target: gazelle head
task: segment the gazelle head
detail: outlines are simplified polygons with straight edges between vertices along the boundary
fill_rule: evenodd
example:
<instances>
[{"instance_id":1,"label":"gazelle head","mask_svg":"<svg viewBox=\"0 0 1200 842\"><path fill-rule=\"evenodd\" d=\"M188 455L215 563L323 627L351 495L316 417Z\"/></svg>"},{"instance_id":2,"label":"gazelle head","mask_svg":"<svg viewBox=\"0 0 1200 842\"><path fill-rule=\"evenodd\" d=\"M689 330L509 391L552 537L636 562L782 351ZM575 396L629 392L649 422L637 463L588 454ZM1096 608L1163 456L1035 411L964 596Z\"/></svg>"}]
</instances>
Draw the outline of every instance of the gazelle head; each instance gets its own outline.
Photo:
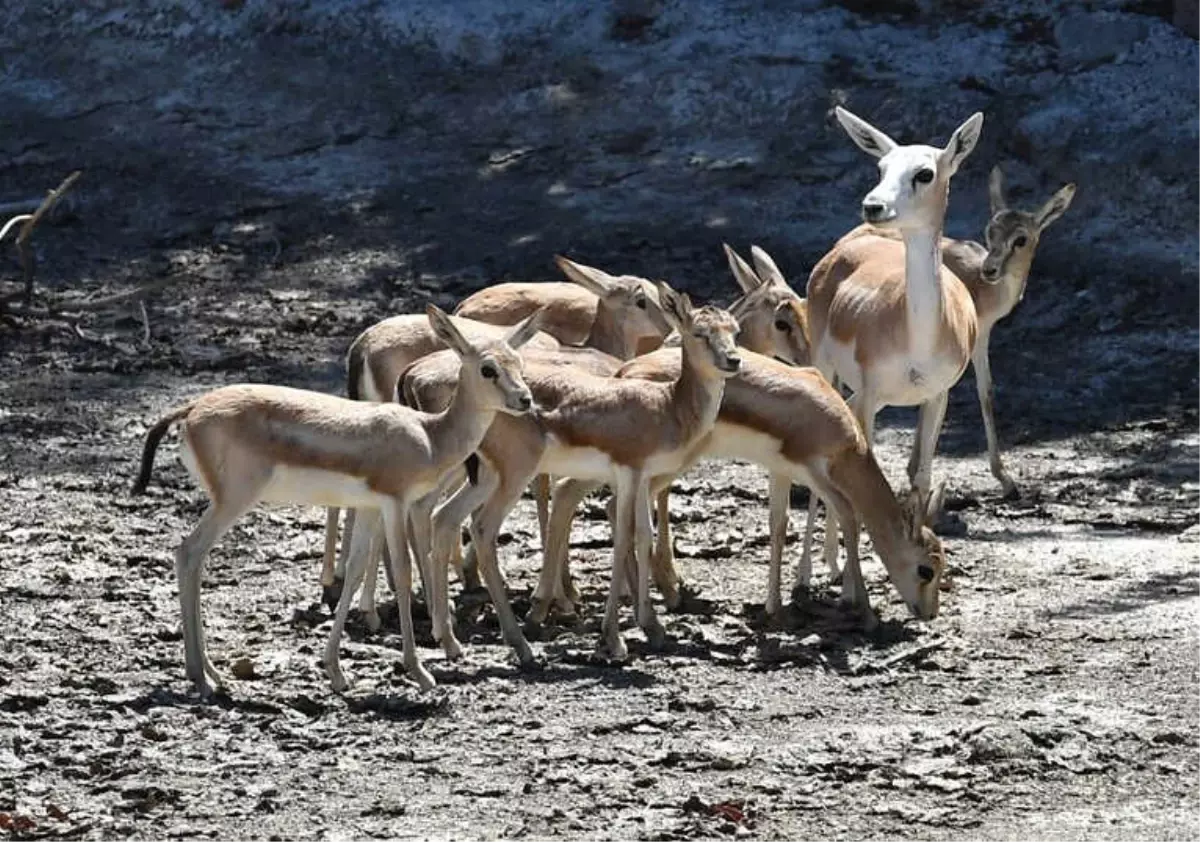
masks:
<instances>
[{"instance_id":1,"label":"gazelle head","mask_svg":"<svg viewBox=\"0 0 1200 842\"><path fill-rule=\"evenodd\" d=\"M1009 208L1005 197L1004 175L997 165L992 170L989 181L990 219L984 233L988 252L982 264L981 272L984 282L997 283L1008 272L1024 276L1028 274L1042 231L1063 214L1072 202L1076 189L1073 183L1065 185L1037 210L1029 212Z\"/></svg>"},{"instance_id":2,"label":"gazelle head","mask_svg":"<svg viewBox=\"0 0 1200 842\"><path fill-rule=\"evenodd\" d=\"M945 485L940 485L927 496L914 488L900 504L904 514L904 533L898 557L887 565L889 577L914 615L923 620L933 619L939 612L940 582L945 569L945 554L940 538L932 531L932 525L942 505Z\"/></svg>"},{"instance_id":3,"label":"gazelle head","mask_svg":"<svg viewBox=\"0 0 1200 842\"><path fill-rule=\"evenodd\" d=\"M794 366L808 366L811 361L811 350L808 338L807 311L804 300L792 289L771 257L757 245L752 247L753 268L728 246L723 245L732 273L744 294L728 310L738 321L740 328L738 343L744 348Z\"/></svg>"},{"instance_id":4,"label":"gazelle head","mask_svg":"<svg viewBox=\"0 0 1200 842\"><path fill-rule=\"evenodd\" d=\"M595 294L601 300L623 335L627 347L636 349L641 342L655 340L659 342L671 332L672 327L663 311L655 285L648 280L634 276L613 276L599 269L574 262L562 256L555 256L555 262L568 279Z\"/></svg>"},{"instance_id":5,"label":"gazelle head","mask_svg":"<svg viewBox=\"0 0 1200 842\"><path fill-rule=\"evenodd\" d=\"M429 304L426 311L433 332L446 346L458 355L462 363L459 378L459 389L466 389L480 407L517 415L527 413L533 406L532 394L523 377L523 361L517 349L537 333L542 316L540 309L510 329L503 338L471 342L464 337L447 314L433 304Z\"/></svg>"},{"instance_id":6,"label":"gazelle head","mask_svg":"<svg viewBox=\"0 0 1200 842\"><path fill-rule=\"evenodd\" d=\"M879 159L880 181L862 201L863 221L882 227L892 227L902 230L941 230L946 210L950 179L973 150L979 138L984 116L979 111L966 120L953 134L944 149L918 144L901 146L877 128L839 106L836 110L837 120L862 150Z\"/></svg>"},{"instance_id":7,"label":"gazelle head","mask_svg":"<svg viewBox=\"0 0 1200 842\"><path fill-rule=\"evenodd\" d=\"M738 373L741 365L741 357L735 340L739 330L738 321L726 311L709 305L695 308L686 294L679 293L660 280L657 284L658 296L667 317L678 331L686 354L701 368L717 372L721 377L728 377Z\"/></svg>"}]
</instances>

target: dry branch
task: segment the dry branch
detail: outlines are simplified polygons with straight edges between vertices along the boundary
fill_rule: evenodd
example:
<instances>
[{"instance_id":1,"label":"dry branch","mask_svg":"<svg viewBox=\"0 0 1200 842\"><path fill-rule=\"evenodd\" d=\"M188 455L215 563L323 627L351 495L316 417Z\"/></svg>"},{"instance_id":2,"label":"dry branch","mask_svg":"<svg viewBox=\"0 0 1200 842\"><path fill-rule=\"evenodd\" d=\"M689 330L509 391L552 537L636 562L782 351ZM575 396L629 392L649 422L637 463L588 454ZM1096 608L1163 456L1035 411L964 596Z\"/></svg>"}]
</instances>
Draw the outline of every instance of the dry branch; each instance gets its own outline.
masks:
<instances>
[{"instance_id":1,"label":"dry branch","mask_svg":"<svg viewBox=\"0 0 1200 842\"><path fill-rule=\"evenodd\" d=\"M17 237L16 243L24 280L24 300L27 305L32 299L35 267L33 253L29 245L29 240L35 227L64 195L81 175L82 171L77 170L66 177L60 185L49 193L32 215L25 219Z\"/></svg>"}]
</instances>

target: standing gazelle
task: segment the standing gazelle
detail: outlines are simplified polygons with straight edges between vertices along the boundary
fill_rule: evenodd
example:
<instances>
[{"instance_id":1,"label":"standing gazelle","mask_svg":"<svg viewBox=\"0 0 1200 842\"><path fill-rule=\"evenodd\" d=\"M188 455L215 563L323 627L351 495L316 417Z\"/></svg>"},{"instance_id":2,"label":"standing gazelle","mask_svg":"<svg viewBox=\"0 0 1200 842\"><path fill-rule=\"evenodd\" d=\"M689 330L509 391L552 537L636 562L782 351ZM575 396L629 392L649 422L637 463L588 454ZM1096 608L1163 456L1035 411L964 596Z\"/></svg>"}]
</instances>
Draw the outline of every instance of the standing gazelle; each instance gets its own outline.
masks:
<instances>
[{"instance_id":1,"label":"standing gazelle","mask_svg":"<svg viewBox=\"0 0 1200 842\"><path fill-rule=\"evenodd\" d=\"M978 329L975 305L965 284L942 264L941 237L951 178L976 146L984 116L978 112L956 129L945 148L922 145L903 146L840 106L835 110L839 122L859 147L879 159L880 181L862 201L862 215L867 224L847 233L815 266L809 278L807 300L815 365L829 378L835 375L854 392L850 404L869 442L873 441L875 414L886 405L920 405L913 461L912 484L927 496L930 489L932 458L947 404L949 389L958 381L970 359ZM870 226L898 230L903 242L874 235Z\"/></svg>"},{"instance_id":2,"label":"standing gazelle","mask_svg":"<svg viewBox=\"0 0 1200 842\"><path fill-rule=\"evenodd\" d=\"M660 282L658 298L681 334L682 360L678 374L665 383L601 377L559 366L537 366L531 354L527 375L540 410L528 417L494 424L479 448L481 463L476 487L464 486L434 516L434 571L443 576L448 548L457 535L462 518L474 510L475 495L483 488L488 497L472 519L472 538L505 637L524 663L533 657L510 608L494 562L499 529L531 478L541 473L607 483L613 488L615 499L613 571L603 625L604 641L612 658L623 659L627 651L617 623L620 582L626 557L633 553L637 563L636 620L654 646L661 643L665 634L651 606L648 590L651 536L648 482L654 476L676 473L691 460L715 421L726 379L737 371L741 361L733 340L739 325L727 312L711 307L693 308L689 299ZM407 370L400 383L407 401L426 407L440 404L453 378L435 354Z\"/></svg>"},{"instance_id":3,"label":"standing gazelle","mask_svg":"<svg viewBox=\"0 0 1200 842\"><path fill-rule=\"evenodd\" d=\"M993 410L993 390L989 354L991 332L996 323L1007 316L1023 297L1035 253L1044 230L1064 213L1071 204L1076 188L1074 184L1068 184L1060 189L1036 211L1028 212L1009 208L1005 199L1003 174L997 165L992 171L989 183L991 218L985 230L986 249L973 242L953 243L942 255L946 265L966 283L974 300L978 318L978 333L972 355L972 362L987 441L990 471L1001 484L1006 497L1018 494L1016 484L1005 470L1001 460ZM910 476L915 469L910 464Z\"/></svg>"},{"instance_id":4,"label":"standing gazelle","mask_svg":"<svg viewBox=\"0 0 1200 842\"><path fill-rule=\"evenodd\" d=\"M244 514L260 501L379 510L395 579L403 639L403 661L410 674L426 689L435 684L416 654L410 603L411 569L407 540L409 506L435 490L445 471L459 464L476 449L497 412L523 414L532 408L532 397L522 375L523 362L515 350L537 332L538 313L509 331L505 340L467 341L444 312L430 304L426 313L436 335L462 359L458 385L448 406L441 413L427 414L393 403L366 403L303 390L267 385L235 385L218 388L168 413L148 431L134 493L143 492L149 480L157 447L172 423L182 422L182 458L193 478L205 488L211 504L176 553L176 568L183 619L186 673L202 696L212 694L207 679L222 680L206 653L199 595L203 563L211 547ZM346 621L353 590L343 592L325 656L326 667L337 691L345 687L335 644Z\"/></svg>"}]
</instances>

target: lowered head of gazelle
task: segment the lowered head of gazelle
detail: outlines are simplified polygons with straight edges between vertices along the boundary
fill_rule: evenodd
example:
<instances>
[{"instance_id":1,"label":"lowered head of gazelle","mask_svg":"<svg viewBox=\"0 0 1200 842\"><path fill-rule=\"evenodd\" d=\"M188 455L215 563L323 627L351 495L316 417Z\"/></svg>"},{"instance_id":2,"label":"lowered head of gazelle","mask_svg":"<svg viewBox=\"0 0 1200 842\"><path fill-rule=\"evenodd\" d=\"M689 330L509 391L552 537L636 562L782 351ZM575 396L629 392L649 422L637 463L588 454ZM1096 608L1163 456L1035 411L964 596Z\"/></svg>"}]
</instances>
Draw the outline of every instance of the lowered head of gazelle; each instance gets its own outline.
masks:
<instances>
[{"instance_id":1,"label":"lowered head of gazelle","mask_svg":"<svg viewBox=\"0 0 1200 842\"><path fill-rule=\"evenodd\" d=\"M555 263L568 279L596 295L606 305L596 316L601 319L603 312L620 316L619 332L634 342L627 356L632 357L640 342L658 343L671 332L672 326L663 311L655 285L646 279L635 276L615 276L596 268L577 263L560 255L555 255Z\"/></svg>"},{"instance_id":2,"label":"lowered head of gazelle","mask_svg":"<svg viewBox=\"0 0 1200 842\"><path fill-rule=\"evenodd\" d=\"M985 231L987 254L981 266L981 278L988 283L997 283L1005 274L1023 277L1027 276L1042 232L1069 208L1077 188L1073 182L1059 189L1048 201L1035 211L1023 211L1010 208L1006 201L1004 176L999 166L992 169L989 180L989 197L991 217Z\"/></svg>"},{"instance_id":3,"label":"lowered head of gazelle","mask_svg":"<svg viewBox=\"0 0 1200 842\"><path fill-rule=\"evenodd\" d=\"M811 364L811 350L808 337L807 311L804 300L791 287L771 257L759 246L752 246L751 253L754 263L753 268L727 245L723 245L730 268L744 295L728 309L740 324L739 345L789 365L806 366Z\"/></svg>"},{"instance_id":4,"label":"lowered head of gazelle","mask_svg":"<svg viewBox=\"0 0 1200 842\"><path fill-rule=\"evenodd\" d=\"M889 577L914 616L923 620L930 620L938 616L941 579L945 570L945 554L941 539L933 532L932 525L942 505L945 485L939 485L926 496L914 487L902 504L904 519L904 539L898 548L899 552L891 560L881 555L888 569Z\"/></svg>"},{"instance_id":5,"label":"lowered head of gazelle","mask_svg":"<svg viewBox=\"0 0 1200 842\"><path fill-rule=\"evenodd\" d=\"M516 349L529 340L538 331L542 310L537 311L507 332L503 339L471 343L459 331L446 313L434 305L429 303L426 312L435 335L460 357L462 365L459 377L459 391L481 409L489 409L517 415L526 413L533 408L532 393L522 377L523 361Z\"/></svg>"},{"instance_id":6,"label":"lowered head of gazelle","mask_svg":"<svg viewBox=\"0 0 1200 842\"><path fill-rule=\"evenodd\" d=\"M979 138L984 116L978 111L957 128L944 148L919 144L900 145L884 133L850 112L838 106L835 111L839 123L862 150L879 159L880 181L862 201L862 215L865 222L882 227L892 227L901 230L940 230L945 216L950 179L973 150Z\"/></svg>"}]
</instances>

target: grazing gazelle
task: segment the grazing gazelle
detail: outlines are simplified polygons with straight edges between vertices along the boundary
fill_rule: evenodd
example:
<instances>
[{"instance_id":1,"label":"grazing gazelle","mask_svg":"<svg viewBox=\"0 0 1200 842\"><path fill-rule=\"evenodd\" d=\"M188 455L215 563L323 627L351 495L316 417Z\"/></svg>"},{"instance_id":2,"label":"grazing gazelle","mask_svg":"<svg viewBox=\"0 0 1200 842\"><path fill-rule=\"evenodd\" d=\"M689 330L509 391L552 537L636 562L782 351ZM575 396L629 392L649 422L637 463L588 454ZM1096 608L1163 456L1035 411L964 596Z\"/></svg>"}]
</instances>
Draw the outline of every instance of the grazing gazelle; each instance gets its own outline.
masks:
<instances>
[{"instance_id":1,"label":"grazing gazelle","mask_svg":"<svg viewBox=\"0 0 1200 842\"><path fill-rule=\"evenodd\" d=\"M743 460L762 466L770 472L770 512L771 557L766 608L773 615L782 607L780 573L790 483L803 483L826 500L846 527L847 575L841 599L860 608L869 626L874 622L861 573L858 556L858 523L865 525L893 583L914 615L926 620L938 615L940 579L945 566L942 545L929 526L941 503L941 487L929 497L914 490L904 504L898 500L887 483L860 428L841 395L814 369L788 366L746 350L740 370L726 384L716 423L699 456ZM574 500L560 500L558 487L552 509L546 559L536 605L540 608L550 599L554 583L561 579L560 565L565 557L569 510L563 518L560 503L574 504ZM676 349L664 349L625 363L617 377L658 381L676 376L681 361ZM655 580L669 599L677 578L666 554L656 553ZM657 477L656 484L669 483L671 477Z\"/></svg>"},{"instance_id":2,"label":"grazing gazelle","mask_svg":"<svg viewBox=\"0 0 1200 842\"><path fill-rule=\"evenodd\" d=\"M734 341L738 322L726 312L711 307L693 308L687 297L660 283L658 298L681 334L682 360L678 376L665 383L599 377L559 366L540 367L530 354L525 375L540 409L524 419L498 419L479 447L481 461L475 489L465 485L435 514L432 569L444 576L447 547L454 541L461 522L475 507L461 502L482 492L489 496L471 520L472 540L505 636L523 663L533 657L512 612L495 562L496 542L502 523L531 478L541 473L608 483L615 492L614 566L603 626L604 640L612 657L622 660L628 652L617 623L620 581L626 557L633 550L637 562L636 619L654 646L662 642L664 633L650 603L648 585L650 540L649 480L654 476L677 473L712 429L726 378L736 372L741 362ZM407 402L428 408L444 403L446 389L453 384L453 375L436 354L413 365L400 381Z\"/></svg>"},{"instance_id":3,"label":"grazing gazelle","mask_svg":"<svg viewBox=\"0 0 1200 842\"><path fill-rule=\"evenodd\" d=\"M872 443L875 414L886 405L920 405L913 460L912 483L923 493L930 491L932 458L947 406L949 389L958 381L970 359L978 329L975 305L965 283L942 264L941 238L951 179L978 142L984 115L976 113L956 129L944 149L923 145L903 145L839 106L836 118L859 147L879 160L880 181L861 202L865 224L845 235L812 269L806 293L815 365L831 380L835 376L854 392L850 404L867 438ZM899 231L902 242L875 234L872 226Z\"/></svg>"},{"instance_id":4,"label":"grazing gazelle","mask_svg":"<svg viewBox=\"0 0 1200 842\"><path fill-rule=\"evenodd\" d=\"M411 567L407 541L409 507L436 489L444 473L467 458L476 448L497 413L523 414L532 408L532 397L522 375L522 359L514 349L529 340L538 329L538 314L510 330L504 340L467 341L447 315L431 304L427 312L432 331L462 360L454 396L442 413L428 414L393 403L366 403L303 390L264 385L235 385L218 388L168 413L148 430L134 493L145 491L157 447L172 423L181 422L182 460L211 500L208 509L177 551L176 564L183 621L186 674L203 696L213 692L206 678L222 681L206 652L200 604L200 578L209 548L244 514L261 501L377 510L381 515L398 593L405 667L424 689L435 684L416 654L410 605ZM347 686L338 663L337 646L361 565L350 572L352 586L342 594L324 662L336 691Z\"/></svg>"},{"instance_id":5,"label":"grazing gazelle","mask_svg":"<svg viewBox=\"0 0 1200 842\"><path fill-rule=\"evenodd\" d=\"M611 372L622 362L634 356L639 346L651 341L655 348L671 330L651 282L632 276L615 276L556 255L555 263L572 282L566 283L517 283L492 286L468 298L456 310L456 323L482 333L517 324L542 306L540 347L553 348L563 341L567 359L571 358L570 349L577 347L584 356L574 356L583 365L592 365L601 358L582 349L590 349L612 357ZM354 342L348 355L348 396L378 401L391 400L398 376L414 361L442 347L411 323L412 316L397 316L366 329ZM326 541L321 579L327 604L336 604L354 523L353 511L347 517L343 548L335 569L334 558L337 533L337 510L328 511ZM539 509L539 526L543 532L548 514L548 487L542 482L535 484ZM373 583L369 578L364 593L364 610L372 626L376 615L365 607L373 592ZM471 586L478 585L471 553L465 571Z\"/></svg>"}]
</instances>

